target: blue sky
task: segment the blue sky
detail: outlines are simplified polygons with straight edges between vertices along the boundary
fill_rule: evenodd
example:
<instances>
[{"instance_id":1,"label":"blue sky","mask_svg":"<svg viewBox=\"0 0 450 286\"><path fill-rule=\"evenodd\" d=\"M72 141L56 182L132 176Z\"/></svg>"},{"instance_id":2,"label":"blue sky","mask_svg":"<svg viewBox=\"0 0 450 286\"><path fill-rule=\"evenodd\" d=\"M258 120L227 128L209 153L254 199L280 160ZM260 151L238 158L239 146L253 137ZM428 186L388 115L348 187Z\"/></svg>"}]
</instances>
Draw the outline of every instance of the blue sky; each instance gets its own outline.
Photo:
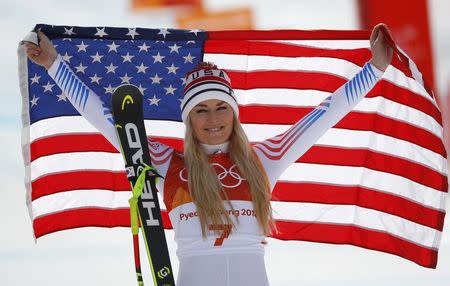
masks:
<instances>
[{"instance_id":1,"label":"blue sky","mask_svg":"<svg viewBox=\"0 0 450 286\"><path fill-rule=\"evenodd\" d=\"M18 81L16 47L21 38L37 23L89 26L113 26L174 27L174 18L169 12L130 14L127 0L105 1L55 1L51 0L31 1L20 0L12 1L2 0L0 4L0 25L2 29L0 79L2 90L1 97L2 110L0 114L0 177L2 183L0 205L0 285L97 285L132 285L134 281L130 235L128 229L108 229L88 228L57 233L41 238L36 245L31 230L31 224L25 202L24 174L20 143L21 133L21 100ZM331 245L302 242L284 242L271 240L266 250L266 263L271 285L361 285L395 285L399 284L437 286L446 285L450 279L450 231L447 221L441 245L439 262L437 270L425 269L403 259L394 256L345 245ZM257 28L340 29L357 28L355 1L304 1L226 1L212 0L205 1L208 8L217 9L245 2L254 7ZM437 70L438 85L441 90L448 86L450 58L447 52L450 48L450 21L444 13L450 11L448 0L430 1ZM172 241L173 232L168 232L168 240ZM172 256L173 265L177 268L176 258ZM175 249L174 243L170 242L171 250ZM276 8L280 13L271 13Z\"/></svg>"}]
</instances>

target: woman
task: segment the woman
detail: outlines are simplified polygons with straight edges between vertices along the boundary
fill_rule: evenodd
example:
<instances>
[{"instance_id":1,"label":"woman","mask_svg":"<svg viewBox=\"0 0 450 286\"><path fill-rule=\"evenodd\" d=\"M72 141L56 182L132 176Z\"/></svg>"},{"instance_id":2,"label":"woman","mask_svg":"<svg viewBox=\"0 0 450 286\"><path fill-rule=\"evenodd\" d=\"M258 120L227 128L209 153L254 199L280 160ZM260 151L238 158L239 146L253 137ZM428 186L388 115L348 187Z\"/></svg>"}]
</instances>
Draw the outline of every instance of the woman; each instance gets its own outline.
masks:
<instances>
[{"instance_id":1,"label":"woman","mask_svg":"<svg viewBox=\"0 0 450 286\"><path fill-rule=\"evenodd\" d=\"M186 75L186 85L181 106L182 119L186 126L184 156L166 145L150 140L149 145L153 165L165 179L158 181L158 187L166 205L175 233L175 239L178 245L177 253L180 263L177 285L247 285L268 285L264 262L264 240L274 229L270 197L270 193L282 172L313 145L322 134L348 113L377 82L391 61L392 51L380 30L384 25L380 24L374 28L370 39L372 58L356 76L328 97L315 109L282 134L251 146L238 119L238 105L227 73L211 64L202 63L193 71ZM88 120L119 150L119 146L109 112L98 112L106 109L97 95L90 91L86 102L78 103L74 86L85 86L62 58L45 35L39 32L40 46L30 43L25 44L27 54L32 61L45 67L50 75L61 88L78 111ZM69 77L73 83L67 85Z\"/></svg>"}]
</instances>

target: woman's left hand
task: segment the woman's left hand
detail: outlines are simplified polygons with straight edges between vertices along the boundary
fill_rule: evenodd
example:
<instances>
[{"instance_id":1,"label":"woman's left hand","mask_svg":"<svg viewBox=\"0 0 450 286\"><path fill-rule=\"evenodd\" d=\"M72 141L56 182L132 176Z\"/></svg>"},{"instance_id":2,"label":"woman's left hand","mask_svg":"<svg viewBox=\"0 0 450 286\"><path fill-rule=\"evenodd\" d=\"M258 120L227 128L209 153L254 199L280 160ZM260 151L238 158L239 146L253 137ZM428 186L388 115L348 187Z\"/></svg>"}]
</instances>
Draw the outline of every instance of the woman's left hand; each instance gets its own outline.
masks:
<instances>
[{"instance_id":1,"label":"woman's left hand","mask_svg":"<svg viewBox=\"0 0 450 286\"><path fill-rule=\"evenodd\" d=\"M393 38L389 30L385 24L381 23L373 27L372 33L370 38L370 42L372 54L372 59L371 57L370 63L380 70L385 71L391 62L393 53L393 48L390 46L386 37L382 31L382 27L386 30L390 37Z\"/></svg>"}]
</instances>

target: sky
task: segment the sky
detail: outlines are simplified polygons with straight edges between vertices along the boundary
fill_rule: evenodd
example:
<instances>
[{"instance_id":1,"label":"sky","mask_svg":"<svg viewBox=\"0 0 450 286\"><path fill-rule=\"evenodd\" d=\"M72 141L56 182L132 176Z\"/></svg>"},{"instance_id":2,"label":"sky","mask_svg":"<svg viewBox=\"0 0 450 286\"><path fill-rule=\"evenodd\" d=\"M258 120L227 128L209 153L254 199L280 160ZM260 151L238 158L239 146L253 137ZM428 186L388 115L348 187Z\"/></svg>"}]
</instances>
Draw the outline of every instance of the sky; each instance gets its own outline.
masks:
<instances>
[{"instance_id":1,"label":"sky","mask_svg":"<svg viewBox=\"0 0 450 286\"><path fill-rule=\"evenodd\" d=\"M46 0L34 1L18 0L12 1L0 0L0 24L2 28L0 52L1 57L0 82L2 87L0 121L0 181L2 185L0 191L0 285L124 285L133 285L135 280L132 259L132 248L129 229L121 228L110 229L86 228L55 233L42 238L36 243L33 237L31 223L25 203L24 171L21 150L21 99L18 81L16 47L22 37L38 23L62 25L97 26L148 27L154 28L175 26L173 15L167 11L134 14L130 11L127 0L86 0L68 1ZM444 286L450 281L450 230L447 217L441 243L437 270L426 269L396 256L346 245L333 245L304 242L289 242L270 239L266 252L266 265L271 285L347 285L413 285ZM311 1L229 0L205 0L207 9L215 10L249 4L254 10L256 28L265 29L287 28L292 29L354 29L358 27L355 0L328 1L322 0ZM449 86L450 46L450 21L447 14L450 9L450 1L442 0L429 1L435 59L436 77L439 92L443 93ZM167 237L175 271L179 267L174 254L173 231L167 231ZM148 267L144 267L144 280L149 281Z\"/></svg>"}]
</instances>

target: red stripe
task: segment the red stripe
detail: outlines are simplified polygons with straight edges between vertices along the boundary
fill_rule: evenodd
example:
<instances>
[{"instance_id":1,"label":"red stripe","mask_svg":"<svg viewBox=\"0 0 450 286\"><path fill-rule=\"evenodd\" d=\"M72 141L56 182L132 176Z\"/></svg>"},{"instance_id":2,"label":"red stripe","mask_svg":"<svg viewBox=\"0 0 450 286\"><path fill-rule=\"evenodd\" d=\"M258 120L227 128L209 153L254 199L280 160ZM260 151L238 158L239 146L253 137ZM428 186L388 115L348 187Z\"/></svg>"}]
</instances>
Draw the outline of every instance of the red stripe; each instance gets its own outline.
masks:
<instances>
[{"instance_id":1,"label":"red stripe","mask_svg":"<svg viewBox=\"0 0 450 286\"><path fill-rule=\"evenodd\" d=\"M101 171L82 170L84 171L63 172L65 173L50 174L39 178L32 182L32 200L35 200L43 196L71 190L96 189L101 189L115 191L130 191L131 189L130 184L126 176L125 172Z\"/></svg>"},{"instance_id":2,"label":"red stripe","mask_svg":"<svg viewBox=\"0 0 450 286\"><path fill-rule=\"evenodd\" d=\"M81 150L85 150L103 152L119 153L118 152L113 145L109 143L104 136L98 133L82 133L80 134L67 134L44 137L33 141L30 145L31 162L40 157L55 154L71 152L78 152Z\"/></svg>"},{"instance_id":3,"label":"red stripe","mask_svg":"<svg viewBox=\"0 0 450 286\"><path fill-rule=\"evenodd\" d=\"M277 227L281 233L271 236L283 240L300 240L327 243L340 244L349 244L369 249L390 253L412 261L422 266L430 268L436 268L437 260L437 250L429 249L385 233L379 231L364 229L356 226L348 225L340 225L330 224L277 221Z\"/></svg>"},{"instance_id":4,"label":"red stripe","mask_svg":"<svg viewBox=\"0 0 450 286\"><path fill-rule=\"evenodd\" d=\"M55 154L75 152L102 152L119 153L109 142L104 136L98 133L83 133L81 134L71 134L57 135L41 138L33 141L30 145L31 162L41 157ZM151 139L167 145L179 151L183 149L183 143L181 139L168 138L152 136Z\"/></svg>"},{"instance_id":5,"label":"red stripe","mask_svg":"<svg viewBox=\"0 0 450 286\"><path fill-rule=\"evenodd\" d=\"M232 31L208 31L208 40L369 40L372 31L354 30L315 30L311 31L305 30L271 30L266 31L244 30L236 30Z\"/></svg>"},{"instance_id":6,"label":"red stripe","mask_svg":"<svg viewBox=\"0 0 450 286\"><path fill-rule=\"evenodd\" d=\"M323 57L340 59L348 61L362 67L371 57L371 53L369 48L349 49L333 49L314 47L310 46L266 41L262 42L255 41L239 40L230 41L222 40L216 40L212 41L206 41L204 45L204 50L205 54L224 54L231 55L254 56L285 57Z\"/></svg>"},{"instance_id":7,"label":"red stripe","mask_svg":"<svg viewBox=\"0 0 450 286\"><path fill-rule=\"evenodd\" d=\"M249 72L233 71L228 71L228 76L229 74L234 89L242 89L244 90L260 88L274 88L297 89L311 89L329 92L333 92L348 81L345 78L334 75L318 72L290 71L253 71Z\"/></svg>"},{"instance_id":8,"label":"red stripe","mask_svg":"<svg viewBox=\"0 0 450 286\"><path fill-rule=\"evenodd\" d=\"M385 117L376 113L370 113L355 111L350 112L333 127L337 128L353 130L370 131L407 141L439 154L445 158L446 154L445 147L441 139L429 131L395 119ZM241 122L248 124L267 124L267 113L272 117L271 124L285 124L290 125L295 123L309 113L314 108L298 107L273 107L249 105L239 107Z\"/></svg>"},{"instance_id":9,"label":"red stripe","mask_svg":"<svg viewBox=\"0 0 450 286\"><path fill-rule=\"evenodd\" d=\"M445 217L445 211L436 210L395 195L381 192L360 186L349 186L313 183L299 183L279 181L276 185L272 194L272 201L299 202L304 202L326 204L355 205L362 207L376 210L398 216L422 225L427 226L442 231Z\"/></svg>"},{"instance_id":10,"label":"red stripe","mask_svg":"<svg viewBox=\"0 0 450 286\"><path fill-rule=\"evenodd\" d=\"M44 235L55 232L74 228L87 227L106 227L110 228L119 226L124 227L130 227L130 220L129 209L110 209L88 208L67 210L35 218L33 222L33 227L36 239ZM169 217L167 212L163 211L161 213L164 227L168 230L172 228Z\"/></svg>"}]
</instances>

